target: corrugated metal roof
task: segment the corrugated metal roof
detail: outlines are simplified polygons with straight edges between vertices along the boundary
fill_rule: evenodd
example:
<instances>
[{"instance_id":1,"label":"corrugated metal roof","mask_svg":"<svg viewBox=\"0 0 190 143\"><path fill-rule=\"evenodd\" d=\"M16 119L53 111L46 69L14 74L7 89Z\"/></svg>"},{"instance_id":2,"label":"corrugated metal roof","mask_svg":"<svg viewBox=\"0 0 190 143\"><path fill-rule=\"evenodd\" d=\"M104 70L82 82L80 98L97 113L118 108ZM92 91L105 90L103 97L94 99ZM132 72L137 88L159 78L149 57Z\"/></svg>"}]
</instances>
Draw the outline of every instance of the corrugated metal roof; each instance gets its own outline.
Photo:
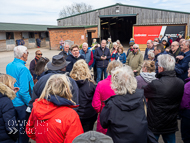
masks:
<instances>
[{"instance_id":1,"label":"corrugated metal roof","mask_svg":"<svg viewBox=\"0 0 190 143\"><path fill-rule=\"evenodd\" d=\"M0 22L0 31L47 31L48 26L49 27L54 28L52 27L57 27L59 26L53 25L44 25L28 24L12 23L6 23Z\"/></svg>"},{"instance_id":2,"label":"corrugated metal roof","mask_svg":"<svg viewBox=\"0 0 190 143\"><path fill-rule=\"evenodd\" d=\"M145 26L148 25L146 26L153 25L186 25L188 23L143 23L141 24L134 24L134 26Z\"/></svg>"},{"instance_id":3,"label":"corrugated metal roof","mask_svg":"<svg viewBox=\"0 0 190 143\"><path fill-rule=\"evenodd\" d=\"M119 3L116 3L116 4L105 7L104 7L97 9L92 10L85 12L73 15L70 16L57 19L57 21L68 18L83 14L93 12L98 10L102 10L103 9L112 7L117 6L124 6L129 7L140 8L145 9L156 10L161 11L172 12L186 14L190 14L189 12L176 11L172 10L160 9L156 8L144 7L131 5L127 5Z\"/></svg>"}]
</instances>

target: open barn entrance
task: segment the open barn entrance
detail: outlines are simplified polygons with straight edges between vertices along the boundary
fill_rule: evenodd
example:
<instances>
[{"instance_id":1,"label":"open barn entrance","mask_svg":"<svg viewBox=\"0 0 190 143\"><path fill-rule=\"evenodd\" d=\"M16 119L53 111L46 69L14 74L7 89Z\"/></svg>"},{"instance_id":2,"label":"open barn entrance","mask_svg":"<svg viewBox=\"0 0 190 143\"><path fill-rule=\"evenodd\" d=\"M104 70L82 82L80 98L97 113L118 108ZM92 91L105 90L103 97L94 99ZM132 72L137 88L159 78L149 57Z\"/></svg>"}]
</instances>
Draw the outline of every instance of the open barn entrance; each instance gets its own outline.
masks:
<instances>
[{"instance_id":1,"label":"open barn entrance","mask_svg":"<svg viewBox=\"0 0 190 143\"><path fill-rule=\"evenodd\" d=\"M113 42L117 40L120 40L121 44L126 45L128 45L129 41L132 36L133 30L133 24L136 24L136 15L132 14L130 15L121 15L107 16L105 15L99 16L100 18L101 39L106 39L107 41L107 38L111 38Z\"/></svg>"}]
</instances>

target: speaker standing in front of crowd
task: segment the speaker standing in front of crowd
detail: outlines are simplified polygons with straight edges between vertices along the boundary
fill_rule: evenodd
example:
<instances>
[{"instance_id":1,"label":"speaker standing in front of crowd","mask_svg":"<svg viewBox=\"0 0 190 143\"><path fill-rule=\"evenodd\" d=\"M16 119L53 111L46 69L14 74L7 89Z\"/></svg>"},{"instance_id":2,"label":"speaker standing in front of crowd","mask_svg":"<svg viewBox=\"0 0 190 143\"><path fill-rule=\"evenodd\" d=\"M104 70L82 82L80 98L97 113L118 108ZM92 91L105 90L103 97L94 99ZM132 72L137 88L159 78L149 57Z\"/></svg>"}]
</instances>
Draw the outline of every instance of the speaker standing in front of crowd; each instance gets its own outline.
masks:
<instances>
[{"instance_id":1,"label":"speaker standing in front of crowd","mask_svg":"<svg viewBox=\"0 0 190 143\"><path fill-rule=\"evenodd\" d=\"M104 74L104 79L107 78L107 72L106 72L109 61L111 58L110 51L106 46L106 40L102 40L101 45L101 47L99 47L96 49L95 50L94 57L96 60L97 76L96 82L98 83L101 79L101 75L103 71Z\"/></svg>"},{"instance_id":2,"label":"speaker standing in front of crowd","mask_svg":"<svg viewBox=\"0 0 190 143\"><path fill-rule=\"evenodd\" d=\"M18 143L24 143L28 142L29 138L27 136L25 132L25 126L28 119L28 116L26 110L27 107L29 102L31 99L33 87L34 85L32 76L30 72L26 66L25 65L28 58L28 56L29 52L28 52L26 47L24 46L18 46L14 48L14 61L8 64L6 68L6 72L9 76L10 75L16 79L16 81L15 86L21 89L16 93L16 97L12 101L16 111L17 116L17 120L19 120L19 136Z\"/></svg>"}]
</instances>

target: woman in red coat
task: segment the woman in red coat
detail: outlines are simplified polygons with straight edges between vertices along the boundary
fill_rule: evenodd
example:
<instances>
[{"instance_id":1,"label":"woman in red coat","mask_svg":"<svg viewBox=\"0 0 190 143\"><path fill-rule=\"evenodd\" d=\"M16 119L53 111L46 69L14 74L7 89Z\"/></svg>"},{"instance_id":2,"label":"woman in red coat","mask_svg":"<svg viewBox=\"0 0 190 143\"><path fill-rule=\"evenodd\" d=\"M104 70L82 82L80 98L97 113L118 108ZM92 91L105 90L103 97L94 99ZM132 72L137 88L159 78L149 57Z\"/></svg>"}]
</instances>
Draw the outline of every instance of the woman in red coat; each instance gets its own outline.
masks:
<instances>
[{"instance_id":1,"label":"woman in red coat","mask_svg":"<svg viewBox=\"0 0 190 143\"><path fill-rule=\"evenodd\" d=\"M51 76L47 82L45 87L39 99L35 99L37 100L33 103L33 109L28 121L26 128L26 132L29 137L34 140L38 143L72 143L72 140L77 136L83 133L83 129L78 115L72 108L77 107L73 101L72 100L72 96L71 91L69 87L69 80L67 76L59 74L56 74Z\"/></svg>"}]
</instances>

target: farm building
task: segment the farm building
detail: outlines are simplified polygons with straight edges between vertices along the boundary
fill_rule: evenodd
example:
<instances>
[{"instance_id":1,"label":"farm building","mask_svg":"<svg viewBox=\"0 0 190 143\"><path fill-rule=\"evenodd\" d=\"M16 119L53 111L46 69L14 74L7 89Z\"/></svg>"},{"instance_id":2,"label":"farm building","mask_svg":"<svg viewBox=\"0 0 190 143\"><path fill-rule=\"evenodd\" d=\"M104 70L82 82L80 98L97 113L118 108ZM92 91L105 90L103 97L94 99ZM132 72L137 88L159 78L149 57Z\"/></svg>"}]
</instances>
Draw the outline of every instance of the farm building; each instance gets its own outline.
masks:
<instances>
[{"instance_id":1,"label":"farm building","mask_svg":"<svg viewBox=\"0 0 190 143\"><path fill-rule=\"evenodd\" d=\"M134 27L141 27L142 30L143 26L147 27L148 26L161 26L160 31L158 30L156 34L152 33L149 35L155 35L155 37L159 37L160 33L165 34L162 36L167 36L167 34L171 34L174 39L176 38L178 34L182 33L183 37L186 37L190 32L190 13L177 11L168 10L144 7L127 5L117 3L117 4L97 9L82 13L62 18L57 19L57 25L60 26L67 27L67 33L77 29L77 27L83 27L84 29L89 26L93 26L93 31L85 31L85 35L81 34L80 39L76 44L80 44L84 41L83 37L90 45L93 38L102 39L106 39L110 37L112 38L112 41L120 40L122 44L127 44L130 38L134 36ZM182 31L177 31L174 33L164 33L163 30L167 31L167 26L182 26L180 30L182 29ZM49 29L50 35L50 39L55 39L55 36L53 33L51 38L51 32L55 32L59 33L57 37L61 36L61 32L63 36L63 32L61 28L54 30L56 29ZM144 49L147 43L137 43L143 45L139 48ZM52 42L51 47L57 47ZM135 33L138 35L143 35L143 33ZM174 30L177 27L173 27ZM150 37L154 39L154 36ZM72 33L71 35L75 36ZM168 29L172 29L171 27Z\"/></svg>"},{"instance_id":2,"label":"farm building","mask_svg":"<svg viewBox=\"0 0 190 143\"><path fill-rule=\"evenodd\" d=\"M48 46L49 48L49 33L47 29L49 27L57 27L59 26L45 25L26 24L12 23L2 23L1 21L0 26L0 51L6 51L13 50L14 48L18 43L18 41L22 39L23 40L25 44L24 45L29 48L33 48L37 47L36 44L36 40L37 38L41 38L41 47L45 47Z\"/></svg>"}]
</instances>

